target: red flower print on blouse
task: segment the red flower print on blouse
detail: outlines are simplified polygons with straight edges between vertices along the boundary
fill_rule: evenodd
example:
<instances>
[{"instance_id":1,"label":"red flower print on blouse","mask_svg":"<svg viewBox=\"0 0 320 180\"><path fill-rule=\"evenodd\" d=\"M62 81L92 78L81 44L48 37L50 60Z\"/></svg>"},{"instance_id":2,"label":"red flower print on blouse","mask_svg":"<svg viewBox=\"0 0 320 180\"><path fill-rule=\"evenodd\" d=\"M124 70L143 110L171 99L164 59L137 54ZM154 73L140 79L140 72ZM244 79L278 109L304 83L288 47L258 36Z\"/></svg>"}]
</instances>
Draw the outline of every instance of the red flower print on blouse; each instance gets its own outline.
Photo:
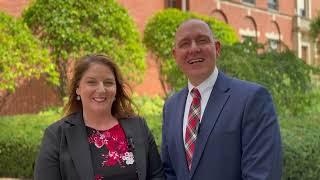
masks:
<instances>
[{"instance_id":1,"label":"red flower print on blouse","mask_svg":"<svg viewBox=\"0 0 320 180\"><path fill-rule=\"evenodd\" d=\"M133 153L129 152L126 138L123 130L119 124L106 131L101 131L93 130L93 132L88 138L89 144L93 144L98 148L102 148L104 147L108 149L108 153L106 154L101 154L103 161L101 162L102 166L111 166L120 165L120 167L124 167L127 165L133 164L134 160ZM96 178L97 180L97 175Z\"/></svg>"},{"instance_id":2,"label":"red flower print on blouse","mask_svg":"<svg viewBox=\"0 0 320 180\"><path fill-rule=\"evenodd\" d=\"M101 175L96 175L95 178L95 180L103 180L103 176Z\"/></svg>"}]
</instances>

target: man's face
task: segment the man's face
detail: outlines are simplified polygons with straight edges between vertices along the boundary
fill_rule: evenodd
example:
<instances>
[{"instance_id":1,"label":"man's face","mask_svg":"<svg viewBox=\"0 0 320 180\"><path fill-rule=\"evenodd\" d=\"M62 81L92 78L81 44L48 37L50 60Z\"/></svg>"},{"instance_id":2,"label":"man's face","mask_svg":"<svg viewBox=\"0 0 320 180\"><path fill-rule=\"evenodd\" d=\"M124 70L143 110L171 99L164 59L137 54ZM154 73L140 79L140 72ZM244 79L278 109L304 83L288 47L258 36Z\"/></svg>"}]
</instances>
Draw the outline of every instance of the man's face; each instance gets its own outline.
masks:
<instances>
[{"instance_id":1,"label":"man's face","mask_svg":"<svg viewBox=\"0 0 320 180\"><path fill-rule=\"evenodd\" d=\"M199 20L189 20L181 25L178 29L176 35L175 46L173 50L173 55L178 65L194 86L198 85L208 78L213 71L216 64L216 58L220 53L220 45L219 41L215 41L209 28L207 24Z\"/></svg>"}]
</instances>

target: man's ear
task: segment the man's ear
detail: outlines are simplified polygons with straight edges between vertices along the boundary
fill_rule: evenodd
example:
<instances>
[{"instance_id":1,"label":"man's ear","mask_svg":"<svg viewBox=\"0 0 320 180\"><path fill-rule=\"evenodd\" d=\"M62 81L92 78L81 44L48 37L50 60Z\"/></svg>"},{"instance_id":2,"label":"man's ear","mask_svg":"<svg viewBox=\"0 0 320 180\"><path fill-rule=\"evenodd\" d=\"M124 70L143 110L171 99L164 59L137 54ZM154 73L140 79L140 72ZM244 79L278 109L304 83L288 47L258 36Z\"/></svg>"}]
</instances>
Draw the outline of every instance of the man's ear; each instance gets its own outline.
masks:
<instances>
[{"instance_id":1,"label":"man's ear","mask_svg":"<svg viewBox=\"0 0 320 180\"><path fill-rule=\"evenodd\" d=\"M220 41L216 40L215 43L215 44L216 57L219 57L221 53L221 45Z\"/></svg>"}]
</instances>

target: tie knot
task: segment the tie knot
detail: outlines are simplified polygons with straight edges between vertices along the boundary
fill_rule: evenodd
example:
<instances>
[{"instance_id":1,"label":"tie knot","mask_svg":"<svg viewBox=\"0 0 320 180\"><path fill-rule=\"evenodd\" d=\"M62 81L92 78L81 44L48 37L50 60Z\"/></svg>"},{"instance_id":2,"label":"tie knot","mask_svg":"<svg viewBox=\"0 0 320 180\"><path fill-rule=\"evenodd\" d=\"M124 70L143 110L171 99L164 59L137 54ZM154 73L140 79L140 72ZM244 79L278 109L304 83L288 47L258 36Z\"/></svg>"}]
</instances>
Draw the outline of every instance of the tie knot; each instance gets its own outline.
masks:
<instances>
[{"instance_id":1,"label":"tie knot","mask_svg":"<svg viewBox=\"0 0 320 180\"><path fill-rule=\"evenodd\" d=\"M197 88L193 88L190 93L193 98L201 99L201 95L198 89Z\"/></svg>"}]
</instances>

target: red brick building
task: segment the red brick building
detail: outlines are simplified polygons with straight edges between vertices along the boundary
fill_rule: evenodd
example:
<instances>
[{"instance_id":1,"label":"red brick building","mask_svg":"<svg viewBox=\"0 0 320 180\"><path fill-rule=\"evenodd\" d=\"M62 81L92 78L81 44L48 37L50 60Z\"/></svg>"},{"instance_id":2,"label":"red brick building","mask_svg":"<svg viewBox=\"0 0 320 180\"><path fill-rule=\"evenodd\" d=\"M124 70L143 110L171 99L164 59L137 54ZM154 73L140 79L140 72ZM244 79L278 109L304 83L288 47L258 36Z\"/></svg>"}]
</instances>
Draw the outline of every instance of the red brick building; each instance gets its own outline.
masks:
<instances>
[{"instance_id":1,"label":"red brick building","mask_svg":"<svg viewBox=\"0 0 320 180\"><path fill-rule=\"evenodd\" d=\"M185 11L189 11L218 18L235 28L240 39L250 38L262 43L268 44L270 48L275 49L279 48L280 41L296 52L298 56L302 58L309 64L320 66L320 43L313 43L308 36L310 20L315 17L320 9L320 0L151 0L116 0L125 7L133 18L142 34L145 26L149 18L160 10L170 7L175 7ZM28 101L33 102L31 98L28 100L15 94L2 98L0 93L0 114L31 113L36 112L42 107L46 107L52 105L53 99L50 103L48 98L43 98L41 105L34 105L37 107L31 108L33 103L18 103ZM149 67L146 73L144 82L140 85L134 87L135 91L142 95L164 95L159 80L159 74L158 67L152 59L152 55L149 53L146 59ZM25 8L31 0L0 0L0 11L4 11L14 16L19 16L24 8ZM36 92L40 91L38 86L31 86L38 83L31 83L31 85L21 87ZM45 97L51 96L54 92L47 90L41 94ZM18 104L26 104L19 111L15 110ZM53 104L61 104L61 100L55 100ZM24 92L23 88L16 91Z\"/></svg>"},{"instance_id":2,"label":"red brick building","mask_svg":"<svg viewBox=\"0 0 320 180\"><path fill-rule=\"evenodd\" d=\"M320 51L311 41L308 34L309 30L309 25L312 18L316 17L317 13L320 9L320 0L154 0L150 1L134 0L118 0L118 2L128 9L129 13L136 21L141 31L142 31L149 17L158 11L167 7L175 7L185 11L189 11L198 13L204 15L212 16L227 23L236 29L238 35L241 39L248 38L252 38L261 43L266 43L270 45L270 47L275 49L279 47L279 42L281 41L291 49L295 51L299 57L305 59L308 64L319 65L318 55Z\"/></svg>"}]
</instances>

